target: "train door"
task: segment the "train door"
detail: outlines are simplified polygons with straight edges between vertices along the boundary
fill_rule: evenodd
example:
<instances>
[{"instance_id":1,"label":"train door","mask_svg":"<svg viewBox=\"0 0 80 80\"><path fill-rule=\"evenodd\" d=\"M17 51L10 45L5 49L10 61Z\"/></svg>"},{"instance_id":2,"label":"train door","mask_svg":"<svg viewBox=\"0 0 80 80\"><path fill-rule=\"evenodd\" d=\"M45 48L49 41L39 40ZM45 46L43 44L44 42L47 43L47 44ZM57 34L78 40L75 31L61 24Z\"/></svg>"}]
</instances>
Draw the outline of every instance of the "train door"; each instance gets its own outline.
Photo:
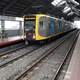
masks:
<instances>
[{"instance_id":1,"label":"train door","mask_svg":"<svg viewBox=\"0 0 80 80\"><path fill-rule=\"evenodd\" d=\"M55 18L55 33L56 35L59 31L59 27L58 20L59 19Z\"/></svg>"},{"instance_id":2,"label":"train door","mask_svg":"<svg viewBox=\"0 0 80 80\"><path fill-rule=\"evenodd\" d=\"M42 16L44 17L40 17L39 20L39 35L41 36L48 37L50 35L49 31L50 19L48 17Z\"/></svg>"},{"instance_id":3,"label":"train door","mask_svg":"<svg viewBox=\"0 0 80 80\"><path fill-rule=\"evenodd\" d=\"M54 22L54 18L50 18L50 35L53 35L54 33L54 29L55 23Z\"/></svg>"},{"instance_id":4,"label":"train door","mask_svg":"<svg viewBox=\"0 0 80 80\"><path fill-rule=\"evenodd\" d=\"M57 21L59 22L59 32L62 32L62 20Z\"/></svg>"}]
</instances>

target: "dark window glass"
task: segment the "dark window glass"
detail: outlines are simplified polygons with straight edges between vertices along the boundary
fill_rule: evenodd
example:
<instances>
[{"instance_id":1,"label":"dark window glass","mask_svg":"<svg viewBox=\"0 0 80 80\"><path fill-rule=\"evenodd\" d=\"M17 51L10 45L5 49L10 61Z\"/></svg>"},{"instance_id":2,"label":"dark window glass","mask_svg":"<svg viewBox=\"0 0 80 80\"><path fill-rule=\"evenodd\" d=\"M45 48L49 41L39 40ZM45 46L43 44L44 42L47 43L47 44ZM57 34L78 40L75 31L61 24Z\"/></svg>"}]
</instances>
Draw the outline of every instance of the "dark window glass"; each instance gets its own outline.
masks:
<instances>
[{"instance_id":1,"label":"dark window glass","mask_svg":"<svg viewBox=\"0 0 80 80\"><path fill-rule=\"evenodd\" d=\"M33 20L28 21L30 20L26 20L24 24L26 30L27 29L33 30L35 27L35 21Z\"/></svg>"},{"instance_id":2,"label":"dark window glass","mask_svg":"<svg viewBox=\"0 0 80 80\"><path fill-rule=\"evenodd\" d=\"M43 29L43 21L40 21L40 29Z\"/></svg>"}]
</instances>

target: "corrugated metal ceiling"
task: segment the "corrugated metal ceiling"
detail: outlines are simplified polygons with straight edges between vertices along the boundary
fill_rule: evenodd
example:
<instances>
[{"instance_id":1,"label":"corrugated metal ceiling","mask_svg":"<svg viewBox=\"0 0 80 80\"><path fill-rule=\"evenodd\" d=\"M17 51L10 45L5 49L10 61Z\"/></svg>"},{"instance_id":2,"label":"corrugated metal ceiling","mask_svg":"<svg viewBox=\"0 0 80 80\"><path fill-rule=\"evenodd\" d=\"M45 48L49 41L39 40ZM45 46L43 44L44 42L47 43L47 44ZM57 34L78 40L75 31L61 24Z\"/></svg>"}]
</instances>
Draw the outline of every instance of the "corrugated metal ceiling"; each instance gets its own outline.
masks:
<instances>
[{"instance_id":1,"label":"corrugated metal ceiling","mask_svg":"<svg viewBox=\"0 0 80 80\"><path fill-rule=\"evenodd\" d=\"M64 14L61 9L65 7L63 5L59 7L56 7L51 4L52 1L55 1L53 0L0 0L0 15L16 16L20 16L21 17L27 14L32 14L30 13L34 14L39 13L52 14L50 15L61 16L59 17L63 16L65 19L73 19L73 17L78 16L79 18L80 15L76 15L79 13L75 12L77 14L70 15L72 16L67 16L67 14ZM75 9L80 9L80 5L78 7L77 5ZM69 4L73 6L70 2ZM70 0L65 0L68 1Z\"/></svg>"}]
</instances>

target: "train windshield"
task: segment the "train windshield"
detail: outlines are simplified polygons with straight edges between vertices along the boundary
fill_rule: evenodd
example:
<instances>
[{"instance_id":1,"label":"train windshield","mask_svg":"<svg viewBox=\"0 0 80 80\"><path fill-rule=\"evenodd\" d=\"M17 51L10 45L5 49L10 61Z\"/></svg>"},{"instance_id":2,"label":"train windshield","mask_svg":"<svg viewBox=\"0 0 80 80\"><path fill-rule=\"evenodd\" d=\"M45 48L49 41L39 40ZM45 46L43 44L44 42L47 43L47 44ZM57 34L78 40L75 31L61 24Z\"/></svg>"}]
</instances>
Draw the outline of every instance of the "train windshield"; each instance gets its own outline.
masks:
<instances>
[{"instance_id":1,"label":"train windshield","mask_svg":"<svg viewBox=\"0 0 80 80\"><path fill-rule=\"evenodd\" d=\"M24 24L25 28L25 29L34 30L35 28L35 20L25 20Z\"/></svg>"}]
</instances>

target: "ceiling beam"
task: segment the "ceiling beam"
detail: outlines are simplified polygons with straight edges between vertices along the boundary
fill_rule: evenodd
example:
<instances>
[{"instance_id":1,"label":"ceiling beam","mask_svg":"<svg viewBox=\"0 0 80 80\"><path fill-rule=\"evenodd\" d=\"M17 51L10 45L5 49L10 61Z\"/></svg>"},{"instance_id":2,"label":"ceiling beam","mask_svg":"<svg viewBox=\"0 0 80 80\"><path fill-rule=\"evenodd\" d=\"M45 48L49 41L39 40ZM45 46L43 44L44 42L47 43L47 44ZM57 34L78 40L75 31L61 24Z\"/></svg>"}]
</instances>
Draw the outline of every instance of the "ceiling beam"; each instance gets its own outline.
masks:
<instances>
[{"instance_id":1,"label":"ceiling beam","mask_svg":"<svg viewBox=\"0 0 80 80\"><path fill-rule=\"evenodd\" d=\"M14 4L19 0L14 0L12 1L8 4L7 5L3 10L4 11L2 11L4 15L6 11Z\"/></svg>"},{"instance_id":2,"label":"ceiling beam","mask_svg":"<svg viewBox=\"0 0 80 80\"><path fill-rule=\"evenodd\" d=\"M36 3L36 1L32 2L31 2L30 6L26 7L22 12L21 15L24 15L25 13L26 12L33 6L31 5Z\"/></svg>"}]
</instances>

